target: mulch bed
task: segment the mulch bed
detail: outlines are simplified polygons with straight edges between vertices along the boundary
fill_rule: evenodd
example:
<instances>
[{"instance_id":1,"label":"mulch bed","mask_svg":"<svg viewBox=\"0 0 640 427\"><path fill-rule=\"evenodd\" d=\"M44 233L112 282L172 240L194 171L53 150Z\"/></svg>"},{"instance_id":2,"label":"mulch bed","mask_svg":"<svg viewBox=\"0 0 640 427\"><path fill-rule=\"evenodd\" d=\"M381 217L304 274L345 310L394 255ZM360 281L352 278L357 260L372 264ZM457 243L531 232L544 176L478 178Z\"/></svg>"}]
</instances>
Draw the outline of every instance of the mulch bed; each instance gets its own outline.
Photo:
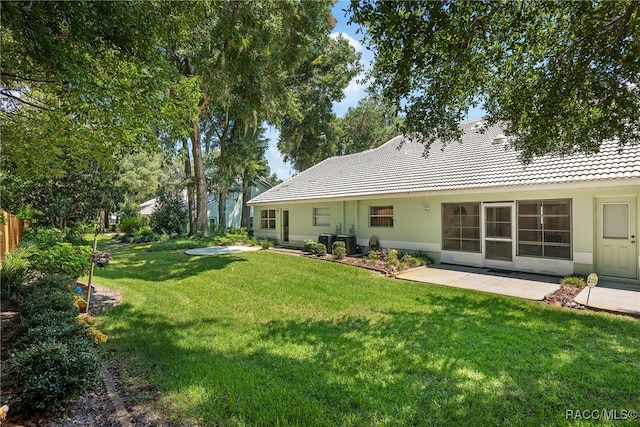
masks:
<instances>
[{"instance_id":1,"label":"mulch bed","mask_svg":"<svg viewBox=\"0 0 640 427\"><path fill-rule=\"evenodd\" d=\"M580 287L570 286L563 285L556 291L545 296L544 300L550 305L563 307L570 308L578 308L580 309L585 308L583 304L576 303L574 299L584 288Z\"/></svg>"}]
</instances>

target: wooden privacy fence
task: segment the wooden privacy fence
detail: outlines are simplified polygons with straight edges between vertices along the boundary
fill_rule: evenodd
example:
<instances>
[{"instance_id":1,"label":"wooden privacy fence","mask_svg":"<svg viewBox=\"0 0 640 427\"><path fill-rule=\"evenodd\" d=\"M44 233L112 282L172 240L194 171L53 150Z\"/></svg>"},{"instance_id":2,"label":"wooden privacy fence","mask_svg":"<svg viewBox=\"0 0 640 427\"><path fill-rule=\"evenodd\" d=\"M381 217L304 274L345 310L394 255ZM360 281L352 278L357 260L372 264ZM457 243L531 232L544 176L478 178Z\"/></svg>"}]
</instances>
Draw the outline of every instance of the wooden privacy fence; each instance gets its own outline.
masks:
<instances>
[{"instance_id":1,"label":"wooden privacy fence","mask_svg":"<svg viewBox=\"0 0 640 427\"><path fill-rule=\"evenodd\" d=\"M0 211L4 217L4 221L0 225L1 240L0 247L0 258L4 257L5 254L13 249L18 243L24 231L24 221L21 219L5 211Z\"/></svg>"}]
</instances>

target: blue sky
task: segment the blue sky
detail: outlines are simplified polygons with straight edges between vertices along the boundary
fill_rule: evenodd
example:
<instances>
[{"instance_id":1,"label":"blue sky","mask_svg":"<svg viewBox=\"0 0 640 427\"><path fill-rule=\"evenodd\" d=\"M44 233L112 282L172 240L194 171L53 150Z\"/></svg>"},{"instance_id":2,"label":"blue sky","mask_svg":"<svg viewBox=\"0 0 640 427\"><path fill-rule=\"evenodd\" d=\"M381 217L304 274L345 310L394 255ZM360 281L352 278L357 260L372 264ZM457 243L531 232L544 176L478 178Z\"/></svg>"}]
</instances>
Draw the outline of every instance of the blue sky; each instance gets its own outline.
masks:
<instances>
[{"instance_id":1,"label":"blue sky","mask_svg":"<svg viewBox=\"0 0 640 427\"><path fill-rule=\"evenodd\" d=\"M350 2L346 0L340 0L333 6L333 14L337 21L336 25L331 35L333 37L341 36L347 38L356 51L362 54L361 61L364 66L365 71L368 70L373 59L374 54L361 44L362 34L355 34L360 27L353 24L348 24L349 19L344 10L348 8ZM285 180L291 177L297 173L293 167L289 164L284 162L282 156L277 148L277 141L280 133L272 126L267 129L266 136L270 141L266 156L272 173L275 173L280 179ZM364 97L366 85L362 84L358 81L364 77L364 73L354 78L344 91L345 97L341 102L334 104L333 110L338 117L343 117L349 107L355 107L360 99ZM483 111L479 109L474 109L469 112L468 120L482 117Z\"/></svg>"}]
</instances>

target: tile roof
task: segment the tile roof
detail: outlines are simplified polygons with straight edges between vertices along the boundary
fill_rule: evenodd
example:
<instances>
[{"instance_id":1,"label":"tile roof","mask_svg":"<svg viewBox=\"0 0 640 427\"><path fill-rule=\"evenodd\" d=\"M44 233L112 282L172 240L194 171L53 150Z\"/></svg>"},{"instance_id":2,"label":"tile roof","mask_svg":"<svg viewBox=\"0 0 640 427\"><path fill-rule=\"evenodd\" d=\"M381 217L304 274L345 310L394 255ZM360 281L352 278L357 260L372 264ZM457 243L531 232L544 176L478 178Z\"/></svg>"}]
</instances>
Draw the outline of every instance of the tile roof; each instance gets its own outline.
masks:
<instances>
[{"instance_id":1,"label":"tile roof","mask_svg":"<svg viewBox=\"0 0 640 427\"><path fill-rule=\"evenodd\" d=\"M507 144L494 144L494 138L502 133L498 126L491 127L484 134L476 131L480 120L460 124L465 132L460 143L451 143L444 147L437 140L430 148L428 156L424 156L424 146L417 142L404 139L399 136L374 149L354 154L329 158L254 198L250 204L334 198L346 198L377 195L388 195L460 190L477 190L493 188L549 184L559 184L616 180L637 180L640 186L640 144L625 146L621 152L615 141L602 143L599 153L592 155L579 154L561 157L548 155L536 159L526 166L521 163L517 153Z\"/></svg>"}]
</instances>

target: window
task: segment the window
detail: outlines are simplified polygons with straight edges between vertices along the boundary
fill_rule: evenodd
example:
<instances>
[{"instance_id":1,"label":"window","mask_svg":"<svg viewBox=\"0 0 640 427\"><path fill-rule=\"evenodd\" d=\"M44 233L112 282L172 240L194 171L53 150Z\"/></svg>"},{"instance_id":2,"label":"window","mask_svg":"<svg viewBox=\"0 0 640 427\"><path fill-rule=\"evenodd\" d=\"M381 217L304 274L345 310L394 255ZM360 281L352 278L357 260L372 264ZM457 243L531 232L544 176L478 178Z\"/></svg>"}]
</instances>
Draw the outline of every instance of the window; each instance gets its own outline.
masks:
<instances>
[{"instance_id":1,"label":"window","mask_svg":"<svg viewBox=\"0 0 640 427\"><path fill-rule=\"evenodd\" d=\"M330 208L313 208L313 226L330 226Z\"/></svg>"},{"instance_id":2,"label":"window","mask_svg":"<svg viewBox=\"0 0 640 427\"><path fill-rule=\"evenodd\" d=\"M442 234L443 250L470 252L481 252L480 213L480 202L473 202L471 203L446 203L442 205Z\"/></svg>"},{"instance_id":3,"label":"window","mask_svg":"<svg viewBox=\"0 0 640 427\"><path fill-rule=\"evenodd\" d=\"M268 210L261 210L261 228L264 229L275 229L276 227L276 213L275 209L272 209Z\"/></svg>"},{"instance_id":4,"label":"window","mask_svg":"<svg viewBox=\"0 0 640 427\"><path fill-rule=\"evenodd\" d=\"M571 200L566 198L561 200L545 200L523 201L517 202L518 216L518 227L517 231L518 241L518 255L522 256L564 259L571 259Z\"/></svg>"},{"instance_id":5,"label":"window","mask_svg":"<svg viewBox=\"0 0 640 427\"><path fill-rule=\"evenodd\" d=\"M393 206L370 206L369 221L370 227L393 227Z\"/></svg>"}]
</instances>

